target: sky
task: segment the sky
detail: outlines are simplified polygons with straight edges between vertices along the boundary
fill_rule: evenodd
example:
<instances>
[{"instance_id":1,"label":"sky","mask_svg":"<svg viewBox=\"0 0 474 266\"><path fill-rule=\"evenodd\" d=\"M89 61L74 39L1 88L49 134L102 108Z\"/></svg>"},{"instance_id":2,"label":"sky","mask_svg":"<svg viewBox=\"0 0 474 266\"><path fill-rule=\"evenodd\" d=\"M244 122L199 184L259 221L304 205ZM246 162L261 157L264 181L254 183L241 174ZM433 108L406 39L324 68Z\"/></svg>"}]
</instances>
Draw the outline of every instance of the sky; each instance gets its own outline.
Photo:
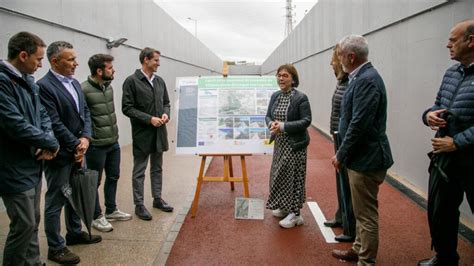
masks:
<instances>
[{"instance_id":1,"label":"sky","mask_svg":"<svg viewBox=\"0 0 474 266\"><path fill-rule=\"evenodd\" d=\"M195 22L188 17L197 20L197 37L202 43L223 60L232 61L245 61L260 64L271 54L284 39L286 19L286 0L269 0L263 1L247 0L153 0L178 23L192 34L195 35ZM306 12L310 10L318 0L309 0L303 1L293 0L295 22L293 23L294 27L302 20Z\"/></svg>"}]
</instances>

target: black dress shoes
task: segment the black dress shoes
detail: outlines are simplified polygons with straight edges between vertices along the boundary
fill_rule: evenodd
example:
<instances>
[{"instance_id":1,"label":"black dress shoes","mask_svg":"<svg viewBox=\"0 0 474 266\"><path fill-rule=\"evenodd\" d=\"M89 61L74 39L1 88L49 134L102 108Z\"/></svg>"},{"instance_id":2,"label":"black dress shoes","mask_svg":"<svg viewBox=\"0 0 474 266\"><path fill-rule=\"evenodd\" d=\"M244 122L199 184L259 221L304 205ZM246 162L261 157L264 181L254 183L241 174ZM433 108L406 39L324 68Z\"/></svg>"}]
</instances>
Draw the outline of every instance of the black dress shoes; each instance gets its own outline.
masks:
<instances>
[{"instance_id":1,"label":"black dress shoes","mask_svg":"<svg viewBox=\"0 0 474 266\"><path fill-rule=\"evenodd\" d=\"M353 242L355 241L355 237L350 236L342 234L341 234L335 237L335 239L336 241L341 242Z\"/></svg>"},{"instance_id":2,"label":"black dress shoes","mask_svg":"<svg viewBox=\"0 0 474 266\"><path fill-rule=\"evenodd\" d=\"M161 198L155 198L153 202L153 207L156 208L157 208L165 212L172 212L174 208L167 203Z\"/></svg>"},{"instance_id":3,"label":"black dress shoes","mask_svg":"<svg viewBox=\"0 0 474 266\"><path fill-rule=\"evenodd\" d=\"M332 256L338 259L350 262L357 262L358 260L358 255L352 248L348 250L333 250L332 252Z\"/></svg>"},{"instance_id":4,"label":"black dress shoes","mask_svg":"<svg viewBox=\"0 0 474 266\"><path fill-rule=\"evenodd\" d=\"M149 211L148 211L144 205L136 205L135 208L135 213L138 217L139 218L143 220L148 220L146 221L152 220L152 216Z\"/></svg>"},{"instance_id":5,"label":"black dress shoes","mask_svg":"<svg viewBox=\"0 0 474 266\"><path fill-rule=\"evenodd\" d=\"M334 219L326 221L325 220L324 225L327 227L334 228L338 227L342 227L342 223L337 221Z\"/></svg>"},{"instance_id":6,"label":"black dress shoes","mask_svg":"<svg viewBox=\"0 0 474 266\"><path fill-rule=\"evenodd\" d=\"M102 237L99 235L93 235L89 236L89 234L83 231L78 235L74 235L76 236L70 234L66 234L66 245L71 246L71 245L86 244L90 244L97 243L102 241Z\"/></svg>"},{"instance_id":7,"label":"black dress shoes","mask_svg":"<svg viewBox=\"0 0 474 266\"><path fill-rule=\"evenodd\" d=\"M78 264L80 261L80 257L73 253L66 247L63 248L58 250L48 250L48 259L62 265L65 264ZM42 264L45 265L47 264Z\"/></svg>"}]
</instances>

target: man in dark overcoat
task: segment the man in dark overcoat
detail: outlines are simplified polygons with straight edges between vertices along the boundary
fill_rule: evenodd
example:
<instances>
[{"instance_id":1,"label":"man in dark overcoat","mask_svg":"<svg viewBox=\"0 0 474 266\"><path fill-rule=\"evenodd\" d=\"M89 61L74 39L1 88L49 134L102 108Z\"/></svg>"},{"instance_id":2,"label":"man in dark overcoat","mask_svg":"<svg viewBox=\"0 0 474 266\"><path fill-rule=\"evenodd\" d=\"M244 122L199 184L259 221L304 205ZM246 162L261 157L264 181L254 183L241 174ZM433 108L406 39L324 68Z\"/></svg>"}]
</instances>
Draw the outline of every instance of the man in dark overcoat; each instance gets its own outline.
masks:
<instances>
[{"instance_id":1,"label":"man in dark overcoat","mask_svg":"<svg viewBox=\"0 0 474 266\"><path fill-rule=\"evenodd\" d=\"M160 65L160 59L161 53L154 49L146 47L142 50L139 57L142 68L138 69L124 81L123 87L122 106L123 113L130 118L132 129L134 163L132 176L133 196L135 207L135 213L141 220L152 220L152 215L144 205L144 186L145 170L150 159L150 168L151 190L153 199L153 207L166 212L172 212L173 208L162 199L162 175L163 153L169 149L168 145L166 124L169 122L170 108L170 101L164 80L160 77L154 74Z\"/></svg>"}]
</instances>

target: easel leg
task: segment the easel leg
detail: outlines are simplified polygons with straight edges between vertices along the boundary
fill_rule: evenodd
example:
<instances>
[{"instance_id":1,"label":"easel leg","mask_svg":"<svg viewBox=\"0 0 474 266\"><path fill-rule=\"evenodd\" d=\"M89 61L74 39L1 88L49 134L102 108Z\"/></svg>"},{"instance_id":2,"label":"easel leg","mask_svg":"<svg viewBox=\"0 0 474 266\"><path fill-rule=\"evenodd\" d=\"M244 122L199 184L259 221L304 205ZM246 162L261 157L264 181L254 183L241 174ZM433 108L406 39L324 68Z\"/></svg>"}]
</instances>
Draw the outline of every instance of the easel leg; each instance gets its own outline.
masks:
<instances>
[{"instance_id":1,"label":"easel leg","mask_svg":"<svg viewBox=\"0 0 474 266\"><path fill-rule=\"evenodd\" d=\"M242 155L240 156L241 160L241 165L243 181L244 189L244 195L247 199L249 196L248 179L246 166L245 157L246 156Z\"/></svg>"},{"instance_id":2,"label":"easel leg","mask_svg":"<svg viewBox=\"0 0 474 266\"><path fill-rule=\"evenodd\" d=\"M191 212L191 216L193 219L196 215L201 188L203 182L204 168L205 168L206 156L202 156L202 158L199 173L197 180L196 190L194 198L192 205Z\"/></svg>"},{"instance_id":3,"label":"easel leg","mask_svg":"<svg viewBox=\"0 0 474 266\"><path fill-rule=\"evenodd\" d=\"M233 171L232 160L232 156L228 156L229 158L229 175L230 177L234 177ZM232 180L230 183L231 189L233 192L235 188L234 186L234 182Z\"/></svg>"}]
</instances>

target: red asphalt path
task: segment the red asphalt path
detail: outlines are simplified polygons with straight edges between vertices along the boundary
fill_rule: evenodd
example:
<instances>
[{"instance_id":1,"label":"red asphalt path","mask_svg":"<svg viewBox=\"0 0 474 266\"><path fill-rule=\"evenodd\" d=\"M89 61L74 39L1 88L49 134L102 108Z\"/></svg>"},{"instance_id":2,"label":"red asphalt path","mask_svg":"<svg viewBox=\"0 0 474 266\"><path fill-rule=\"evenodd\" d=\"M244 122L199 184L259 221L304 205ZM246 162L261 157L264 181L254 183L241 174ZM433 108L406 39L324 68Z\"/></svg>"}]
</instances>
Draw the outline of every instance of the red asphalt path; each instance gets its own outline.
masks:
<instances>
[{"instance_id":1,"label":"red asphalt path","mask_svg":"<svg viewBox=\"0 0 474 266\"><path fill-rule=\"evenodd\" d=\"M235 183L235 191L230 191L230 184L210 182L202 186L197 216L193 218L188 214L176 240L167 261L167 265L342 265L351 263L338 261L330 255L332 249L348 249L352 244L344 243L327 244L307 205L303 206L302 213L305 225L290 229L283 229L278 224L279 220L271 215L271 211L265 210L265 220L234 220L234 199L243 195L243 188L241 183ZM416 265L417 261L431 256L429 230L425 210L387 183L383 183L379 193L379 225L380 241L377 265ZM332 143L326 138L314 129L310 129L311 142L308 151L308 158L306 188L307 201L316 201L326 217L331 218L337 209L335 175L330 159L334 152ZM268 181L272 155L255 155L247 158L247 170L249 177L250 197L266 200L268 196ZM461 257L460 265L474 265L474 248L472 244L459 240L458 251ZM222 176L223 162L221 158L215 158L210 165L206 175L211 176ZM240 172L240 162L234 158L234 171L237 176ZM341 233L340 229L335 229L335 235Z\"/></svg>"}]
</instances>

